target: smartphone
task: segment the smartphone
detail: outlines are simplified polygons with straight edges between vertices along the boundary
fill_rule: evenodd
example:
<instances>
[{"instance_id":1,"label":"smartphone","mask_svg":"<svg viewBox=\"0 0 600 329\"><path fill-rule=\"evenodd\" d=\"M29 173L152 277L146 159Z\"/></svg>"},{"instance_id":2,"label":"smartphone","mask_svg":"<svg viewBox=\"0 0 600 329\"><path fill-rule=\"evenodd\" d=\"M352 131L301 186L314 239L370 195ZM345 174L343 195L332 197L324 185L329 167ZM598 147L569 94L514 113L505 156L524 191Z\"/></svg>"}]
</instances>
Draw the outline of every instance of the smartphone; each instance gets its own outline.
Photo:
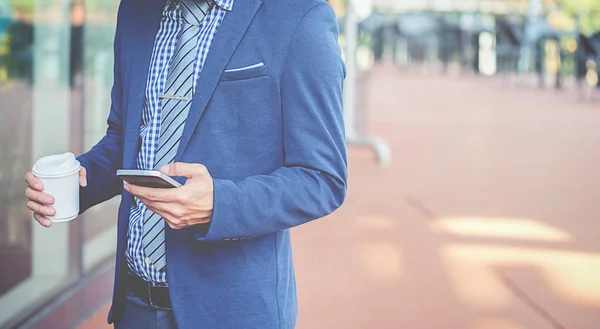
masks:
<instances>
[{"instance_id":1,"label":"smartphone","mask_svg":"<svg viewBox=\"0 0 600 329\"><path fill-rule=\"evenodd\" d=\"M155 188L176 188L182 186L179 182L157 170L137 170L119 169L116 174L123 180L130 184L139 186Z\"/></svg>"}]
</instances>

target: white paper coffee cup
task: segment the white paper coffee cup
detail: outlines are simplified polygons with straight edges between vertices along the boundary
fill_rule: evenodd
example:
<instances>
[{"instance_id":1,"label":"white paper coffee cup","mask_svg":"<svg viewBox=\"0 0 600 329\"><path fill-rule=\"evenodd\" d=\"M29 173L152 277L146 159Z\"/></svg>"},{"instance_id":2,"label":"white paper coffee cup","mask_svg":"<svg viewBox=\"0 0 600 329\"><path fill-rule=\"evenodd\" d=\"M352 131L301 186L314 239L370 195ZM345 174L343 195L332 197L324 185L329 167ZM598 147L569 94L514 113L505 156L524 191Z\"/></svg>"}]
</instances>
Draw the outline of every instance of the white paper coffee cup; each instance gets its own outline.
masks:
<instances>
[{"instance_id":1,"label":"white paper coffee cup","mask_svg":"<svg viewBox=\"0 0 600 329\"><path fill-rule=\"evenodd\" d=\"M32 173L42 181L44 187L43 192L48 194L54 197L55 201L52 206L56 211L55 216L47 217L53 222L64 222L72 220L78 216L79 212L79 171L81 167L80 163L76 159L73 153L68 152L66 153L47 156L42 158L37 161L33 168Z\"/></svg>"}]
</instances>

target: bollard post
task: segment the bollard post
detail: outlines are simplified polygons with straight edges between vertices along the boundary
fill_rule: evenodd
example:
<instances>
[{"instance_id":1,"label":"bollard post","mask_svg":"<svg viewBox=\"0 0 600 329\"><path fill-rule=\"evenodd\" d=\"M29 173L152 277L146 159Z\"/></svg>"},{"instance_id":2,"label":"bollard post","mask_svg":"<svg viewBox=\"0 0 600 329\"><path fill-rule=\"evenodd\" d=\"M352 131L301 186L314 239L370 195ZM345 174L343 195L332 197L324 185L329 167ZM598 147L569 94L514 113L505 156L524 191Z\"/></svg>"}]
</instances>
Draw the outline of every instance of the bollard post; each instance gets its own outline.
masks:
<instances>
[{"instance_id":1,"label":"bollard post","mask_svg":"<svg viewBox=\"0 0 600 329\"><path fill-rule=\"evenodd\" d=\"M346 133L346 142L349 147L366 147L372 149L376 154L378 161L381 165L388 165L391 160L391 152L388 145L383 139L372 136L361 135L356 128L356 101L355 103L357 73L356 54L358 35L358 23L354 7L353 0L347 0L346 5L345 33L346 75L343 98L345 127Z\"/></svg>"}]
</instances>

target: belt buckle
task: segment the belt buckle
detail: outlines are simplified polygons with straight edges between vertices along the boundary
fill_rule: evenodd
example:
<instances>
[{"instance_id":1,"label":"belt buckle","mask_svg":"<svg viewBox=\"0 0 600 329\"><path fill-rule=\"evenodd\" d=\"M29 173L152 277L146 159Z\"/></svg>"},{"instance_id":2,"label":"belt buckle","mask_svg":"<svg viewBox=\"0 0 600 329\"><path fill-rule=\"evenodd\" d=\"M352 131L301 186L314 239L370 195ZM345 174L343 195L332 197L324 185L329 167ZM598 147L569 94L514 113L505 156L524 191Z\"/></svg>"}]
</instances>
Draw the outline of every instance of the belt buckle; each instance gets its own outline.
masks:
<instances>
[{"instance_id":1,"label":"belt buckle","mask_svg":"<svg viewBox=\"0 0 600 329\"><path fill-rule=\"evenodd\" d=\"M167 308L159 306L155 304L154 303L152 298L152 294L151 290L152 286L150 285L148 285L148 290L149 304L153 307L159 310L170 311L173 309L171 308Z\"/></svg>"}]
</instances>

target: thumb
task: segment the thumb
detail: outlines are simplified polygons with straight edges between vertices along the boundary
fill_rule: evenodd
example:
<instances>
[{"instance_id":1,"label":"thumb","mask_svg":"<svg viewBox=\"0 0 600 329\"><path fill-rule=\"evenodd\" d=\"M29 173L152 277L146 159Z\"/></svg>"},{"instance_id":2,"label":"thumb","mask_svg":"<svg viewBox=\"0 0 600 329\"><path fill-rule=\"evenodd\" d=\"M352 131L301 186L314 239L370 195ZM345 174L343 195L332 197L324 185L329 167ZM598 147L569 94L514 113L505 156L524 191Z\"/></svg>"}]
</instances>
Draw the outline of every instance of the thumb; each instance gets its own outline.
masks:
<instances>
[{"instance_id":1,"label":"thumb","mask_svg":"<svg viewBox=\"0 0 600 329\"><path fill-rule=\"evenodd\" d=\"M169 164L162 167L160 171L169 176L180 176L190 178L201 175L206 174L207 170L205 166L201 164L195 164L176 162L178 163Z\"/></svg>"},{"instance_id":2,"label":"thumb","mask_svg":"<svg viewBox=\"0 0 600 329\"><path fill-rule=\"evenodd\" d=\"M87 185L87 173L86 168L82 166L79 173L79 178L80 186L82 187L86 187Z\"/></svg>"}]
</instances>

